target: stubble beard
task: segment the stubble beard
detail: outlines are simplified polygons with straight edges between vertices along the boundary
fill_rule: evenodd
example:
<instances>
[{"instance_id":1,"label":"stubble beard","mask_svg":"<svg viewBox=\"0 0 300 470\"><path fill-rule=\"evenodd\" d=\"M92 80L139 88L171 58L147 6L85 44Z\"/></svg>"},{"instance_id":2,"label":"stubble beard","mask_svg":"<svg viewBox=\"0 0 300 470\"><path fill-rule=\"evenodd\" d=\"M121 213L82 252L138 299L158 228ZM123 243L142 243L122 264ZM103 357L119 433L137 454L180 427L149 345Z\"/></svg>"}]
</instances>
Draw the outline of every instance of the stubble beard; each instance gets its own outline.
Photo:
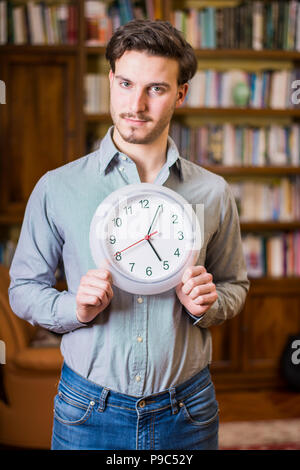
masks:
<instances>
[{"instance_id":1,"label":"stubble beard","mask_svg":"<svg viewBox=\"0 0 300 470\"><path fill-rule=\"evenodd\" d=\"M175 109L175 103L161 118L155 125L155 126L142 136L139 136L139 127L129 126L129 130L125 133L125 132L122 128L122 119L127 118L145 120L151 123L152 119L146 116L140 114L135 116L129 113L122 113L119 115L116 114L112 106L110 110L113 122L120 135L125 142L133 144L151 144L162 134L169 124Z\"/></svg>"}]
</instances>

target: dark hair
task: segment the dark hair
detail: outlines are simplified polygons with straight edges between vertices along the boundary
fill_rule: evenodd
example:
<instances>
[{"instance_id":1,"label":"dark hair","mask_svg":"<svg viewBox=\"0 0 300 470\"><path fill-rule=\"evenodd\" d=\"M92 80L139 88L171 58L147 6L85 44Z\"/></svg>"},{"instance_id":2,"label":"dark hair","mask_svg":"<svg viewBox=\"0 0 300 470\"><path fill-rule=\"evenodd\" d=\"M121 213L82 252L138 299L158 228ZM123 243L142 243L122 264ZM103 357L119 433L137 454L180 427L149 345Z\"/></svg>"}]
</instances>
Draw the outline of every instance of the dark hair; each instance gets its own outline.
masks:
<instances>
[{"instance_id":1,"label":"dark hair","mask_svg":"<svg viewBox=\"0 0 300 470\"><path fill-rule=\"evenodd\" d=\"M149 54L171 58L177 60L179 64L179 69L178 84L180 85L189 81L195 75L197 68L197 59L194 51L191 45L185 40L180 31L173 27L168 21L156 20L136 20L130 21L116 30L108 43L106 50L106 59L109 61L112 71L115 72L115 61L121 57L126 51L130 50L147 51Z\"/></svg>"}]
</instances>

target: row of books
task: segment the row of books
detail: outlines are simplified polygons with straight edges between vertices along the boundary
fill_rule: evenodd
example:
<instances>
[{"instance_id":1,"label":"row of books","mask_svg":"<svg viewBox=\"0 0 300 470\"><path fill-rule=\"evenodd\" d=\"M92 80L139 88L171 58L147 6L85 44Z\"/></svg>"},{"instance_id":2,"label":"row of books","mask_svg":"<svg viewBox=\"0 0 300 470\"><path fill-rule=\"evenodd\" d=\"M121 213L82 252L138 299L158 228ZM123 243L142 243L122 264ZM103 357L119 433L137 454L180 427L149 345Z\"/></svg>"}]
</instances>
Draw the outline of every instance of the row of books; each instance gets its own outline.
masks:
<instances>
[{"instance_id":1,"label":"row of books","mask_svg":"<svg viewBox=\"0 0 300 470\"><path fill-rule=\"evenodd\" d=\"M300 276L300 231L294 231L296 232L280 233L271 236L264 235L260 236L252 234L248 234L243 237L243 247L246 263L249 278L258 278L266 276L275 277L279 277Z\"/></svg>"},{"instance_id":2,"label":"row of books","mask_svg":"<svg viewBox=\"0 0 300 470\"><path fill-rule=\"evenodd\" d=\"M190 83L190 87L184 105L192 107L211 107L215 108L240 107L245 107L261 109L265 108L282 109L299 107L298 89L300 84L300 69L294 69L266 70L254 72L250 72L243 70L234 69L223 71L210 69L206 70L198 70Z\"/></svg>"},{"instance_id":3,"label":"row of books","mask_svg":"<svg viewBox=\"0 0 300 470\"><path fill-rule=\"evenodd\" d=\"M300 125L295 123L290 125L273 125L258 127L246 125L235 125L231 123L217 124L210 123L205 125L192 127L183 125L177 121L172 121L170 129L170 134L177 146L182 157L205 166L213 165L236 166L300 166Z\"/></svg>"},{"instance_id":4,"label":"row of books","mask_svg":"<svg viewBox=\"0 0 300 470\"><path fill-rule=\"evenodd\" d=\"M74 44L77 42L78 30L78 24L77 5L70 3L47 4L46 2L36 2L30 1L23 4L0 0L0 44L15 44L19 45L23 44L42 45L65 44Z\"/></svg>"},{"instance_id":5,"label":"row of books","mask_svg":"<svg viewBox=\"0 0 300 470\"><path fill-rule=\"evenodd\" d=\"M89 0L85 2L86 41L86 45L91 46L105 46L115 30L120 26L133 19L142 19L146 18L153 19L158 19L163 18L163 0L116 0L110 3L103 1Z\"/></svg>"},{"instance_id":6,"label":"row of books","mask_svg":"<svg viewBox=\"0 0 300 470\"><path fill-rule=\"evenodd\" d=\"M271 178L261 179L252 179L245 181L235 182L231 181L230 186L236 202L241 222L259 222L278 221L283 222L300 221L300 177L283 177L277 179Z\"/></svg>"},{"instance_id":7,"label":"row of books","mask_svg":"<svg viewBox=\"0 0 300 470\"><path fill-rule=\"evenodd\" d=\"M171 21L177 29L181 30L189 43L196 48L245 48L259 50L265 49L300 50L300 7L297 0L289 1L273 1L269 2L257 1L250 1L244 2L234 7L219 8L211 7L200 9L195 8L185 9L177 9L173 12Z\"/></svg>"},{"instance_id":8,"label":"row of books","mask_svg":"<svg viewBox=\"0 0 300 470\"><path fill-rule=\"evenodd\" d=\"M85 75L84 92L84 110L86 114L109 113L109 98L110 94L109 89L109 83L108 74L91 74L89 73Z\"/></svg>"}]
</instances>

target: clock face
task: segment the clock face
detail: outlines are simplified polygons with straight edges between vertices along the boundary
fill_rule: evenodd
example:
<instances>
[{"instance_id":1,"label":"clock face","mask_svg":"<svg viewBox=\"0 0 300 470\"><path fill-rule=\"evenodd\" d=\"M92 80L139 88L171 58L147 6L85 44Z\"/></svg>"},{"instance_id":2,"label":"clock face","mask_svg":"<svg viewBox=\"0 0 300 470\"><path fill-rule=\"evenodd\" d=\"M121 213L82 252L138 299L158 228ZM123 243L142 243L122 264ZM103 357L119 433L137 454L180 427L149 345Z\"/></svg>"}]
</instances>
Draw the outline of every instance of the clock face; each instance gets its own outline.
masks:
<instances>
[{"instance_id":1,"label":"clock face","mask_svg":"<svg viewBox=\"0 0 300 470\"><path fill-rule=\"evenodd\" d=\"M188 264L194 264L196 256L199 252L199 229L196 216L191 207L183 198L173 191L161 186L141 183L137 185L129 185L114 192L98 207L91 225L90 237L92 254L97 265L101 265L101 259L105 259L112 274L114 284L129 292L142 294L163 292L180 283L182 272Z\"/></svg>"}]
</instances>

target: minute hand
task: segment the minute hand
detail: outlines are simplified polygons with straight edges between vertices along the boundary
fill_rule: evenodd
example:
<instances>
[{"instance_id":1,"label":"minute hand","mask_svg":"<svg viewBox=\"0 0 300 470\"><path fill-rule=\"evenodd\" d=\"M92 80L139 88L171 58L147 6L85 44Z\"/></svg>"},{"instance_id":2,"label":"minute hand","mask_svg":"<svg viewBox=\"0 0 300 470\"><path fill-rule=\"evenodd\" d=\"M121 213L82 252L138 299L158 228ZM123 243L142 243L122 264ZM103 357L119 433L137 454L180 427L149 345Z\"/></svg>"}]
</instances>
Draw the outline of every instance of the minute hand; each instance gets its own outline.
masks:
<instances>
[{"instance_id":1,"label":"minute hand","mask_svg":"<svg viewBox=\"0 0 300 470\"><path fill-rule=\"evenodd\" d=\"M159 205L156 210L155 214L152 221L147 234L149 235L151 231L153 225L156 219L158 212L161 207L161 205Z\"/></svg>"}]
</instances>

